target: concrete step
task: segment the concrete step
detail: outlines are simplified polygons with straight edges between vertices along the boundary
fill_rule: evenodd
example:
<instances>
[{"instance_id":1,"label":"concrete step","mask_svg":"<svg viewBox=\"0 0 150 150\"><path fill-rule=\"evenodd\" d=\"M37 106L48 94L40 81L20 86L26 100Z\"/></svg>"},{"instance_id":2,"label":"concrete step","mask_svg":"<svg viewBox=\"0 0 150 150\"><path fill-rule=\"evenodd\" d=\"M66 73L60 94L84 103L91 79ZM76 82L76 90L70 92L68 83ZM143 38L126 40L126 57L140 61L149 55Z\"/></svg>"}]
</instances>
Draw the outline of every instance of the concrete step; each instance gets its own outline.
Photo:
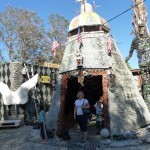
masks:
<instances>
[{"instance_id":1,"label":"concrete step","mask_svg":"<svg viewBox=\"0 0 150 150\"><path fill-rule=\"evenodd\" d=\"M21 120L3 120L5 121L0 121L0 128L9 128L18 127L22 125L23 125L23 121Z\"/></svg>"}]
</instances>

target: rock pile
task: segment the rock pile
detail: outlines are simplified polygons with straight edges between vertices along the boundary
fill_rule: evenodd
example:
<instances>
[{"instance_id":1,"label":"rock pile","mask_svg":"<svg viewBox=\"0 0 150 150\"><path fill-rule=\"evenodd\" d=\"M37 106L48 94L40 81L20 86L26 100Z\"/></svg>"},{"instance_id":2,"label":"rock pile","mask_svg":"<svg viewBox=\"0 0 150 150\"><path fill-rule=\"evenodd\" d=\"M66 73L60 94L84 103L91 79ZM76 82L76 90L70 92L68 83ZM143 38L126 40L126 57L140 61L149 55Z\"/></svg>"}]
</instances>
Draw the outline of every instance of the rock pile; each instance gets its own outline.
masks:
<instances>
[{"instance_id":1,"label":"rock pile","mask_svg":"<svg viewBox=\"0 0 150 150\"><path fill-rule=\"evenodd\" d=\"M136 135L138 139L140 139L145 143L150 143L150 125L144 128L142 128L136 131Z\"/></svg>"}]
</instances>

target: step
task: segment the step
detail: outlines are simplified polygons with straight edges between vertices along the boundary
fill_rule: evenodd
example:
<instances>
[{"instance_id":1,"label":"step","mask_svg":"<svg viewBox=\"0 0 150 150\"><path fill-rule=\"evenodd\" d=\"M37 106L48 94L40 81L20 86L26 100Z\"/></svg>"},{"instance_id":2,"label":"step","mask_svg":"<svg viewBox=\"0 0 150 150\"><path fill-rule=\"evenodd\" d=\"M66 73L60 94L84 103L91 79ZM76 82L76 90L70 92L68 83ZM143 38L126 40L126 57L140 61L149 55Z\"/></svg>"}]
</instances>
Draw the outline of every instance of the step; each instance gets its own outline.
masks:
<instances>
[{"instance_id":1,"label":"step","mask_svg":"<svg viewBox=\"0 0 150 150\"><path fill-rule=\"evenodd\" d=\"M18 127L22 125L22 123L23 125L22 120L3 120L5 121L0 121L0 128L6 128L11 127L9 128L14 127Z\"/></svg>"}]
</instances>

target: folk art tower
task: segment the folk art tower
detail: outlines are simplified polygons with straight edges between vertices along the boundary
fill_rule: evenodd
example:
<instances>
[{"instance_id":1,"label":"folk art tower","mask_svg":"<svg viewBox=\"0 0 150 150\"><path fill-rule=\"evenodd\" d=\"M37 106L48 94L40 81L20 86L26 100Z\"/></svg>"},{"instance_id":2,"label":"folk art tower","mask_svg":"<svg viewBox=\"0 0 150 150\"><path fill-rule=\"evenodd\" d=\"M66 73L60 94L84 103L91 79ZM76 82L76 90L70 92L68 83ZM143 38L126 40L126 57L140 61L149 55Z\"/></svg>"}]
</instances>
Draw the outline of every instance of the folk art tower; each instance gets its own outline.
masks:
<instances>
[{"instance_id":1,"label":"folk art tower","mask_svg":"<svg viewBox=\"0 0 150 150\"><path fill-rule=\"evenodd\" d=\"M121 55L114 38L110 34L110 28L105 19L104 19L93 11L93 7L88 3L86 1L82 1L81 6L81 11L79 15L72 19L69 26L68 37L64 54L60 70L57 84L56 89L48 114L48 119L47 124L48 128L55 128L60 137L63 133L64 129L72 127L73 123L73 112L74 102L76 99L76 94L78 90L84 90L85 96L89 101L91 108L91 112L94 112L93 107L94 103L99 100L100 96L104 97L103 98L104 106L104 126L109 129L112 135L118 134L124 132L132 131L147 125L150 123L150 114L146 104L138 90L136 83L122 56Z\"/></svg>"}]
</instances>

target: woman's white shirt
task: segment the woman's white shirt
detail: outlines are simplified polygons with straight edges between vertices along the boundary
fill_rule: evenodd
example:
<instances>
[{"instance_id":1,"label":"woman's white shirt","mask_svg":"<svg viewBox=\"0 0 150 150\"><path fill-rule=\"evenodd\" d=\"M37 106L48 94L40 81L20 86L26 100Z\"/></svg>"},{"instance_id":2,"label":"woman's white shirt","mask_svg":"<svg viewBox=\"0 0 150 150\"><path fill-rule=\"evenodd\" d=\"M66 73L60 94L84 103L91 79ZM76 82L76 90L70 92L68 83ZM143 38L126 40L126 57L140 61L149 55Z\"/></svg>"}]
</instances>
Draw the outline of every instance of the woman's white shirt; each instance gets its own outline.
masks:
<instances>
[{"instance_id":1,"label":"woman's white shirt","mask_svg":"<svg viewBox=\"0 0 150 150\"><path fill-rule=\"evenodd\" d=\"M77 110L77 115L83 115L82 106L86 106L88 104L88 100L86 99L80 99L82 100L78 99L75 101L75 106Z\"/></svg>"}]
</instances>

